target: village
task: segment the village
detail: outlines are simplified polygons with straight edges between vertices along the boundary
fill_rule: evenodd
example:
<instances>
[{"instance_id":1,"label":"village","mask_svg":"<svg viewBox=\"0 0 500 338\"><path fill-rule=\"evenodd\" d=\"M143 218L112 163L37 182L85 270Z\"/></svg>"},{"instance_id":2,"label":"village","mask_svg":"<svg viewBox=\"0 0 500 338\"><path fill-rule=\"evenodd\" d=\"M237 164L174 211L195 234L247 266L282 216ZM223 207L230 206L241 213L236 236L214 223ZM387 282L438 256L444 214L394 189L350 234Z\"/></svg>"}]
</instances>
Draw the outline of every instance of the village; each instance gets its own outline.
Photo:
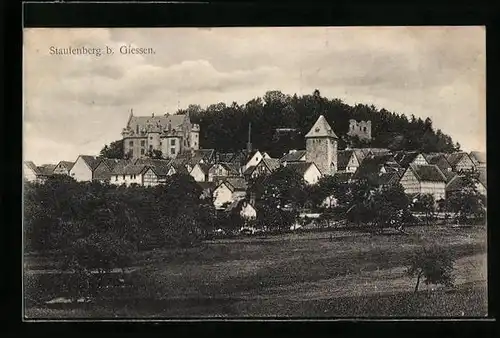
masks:
<instances>
[{"instance_id":1,"label":"village","mask_svg":"<svg viewBox=\"0 0 500 338\"><path fill-rule=\"evenodd\" d=\"M476 188L482 195L486 195L486 156L483 152L425 153L414 151L394 151L384 148L355 148L337 149L337 135L323 115L319 117L305 137L306 141L305 149L291 149L280 158L273 158L264 150L253 149L249 133L247 147L238 152L226 153L211 149L199 148L199 125L191 123L189 115L135 116L131 110L128 122L122 133L125 158L114 159L93 155L79 155L76 160L38 166L30 161L24 162L24 176L27 181L41 182L53 175L67 175L80 182L91 181L127 186L136 185L148 187L164 184L167 177L177 173L188 174L201 186L204 195L213 196L213 203L216 210L231 211L235 208L245 220L256 219L258 211L255 205L255 200L248 192L249 180L268 175L282 167L288 167L301 176L307 185L315 185L324 175L332 175L342 181L350 182L369 177L377 177L377 183L380 187L401 184L406 194L412 199L425 194L431 194L436 202L445 199L450 194L463 188L463 172L472 170L480 173ZM350 120L349 134L366 139L371 139L371 121L360 121ZM335 196L330 196L322 204L330 205ZM160 152L160 158L150 157L153 152Z\"/></svg>"}]
</instances>

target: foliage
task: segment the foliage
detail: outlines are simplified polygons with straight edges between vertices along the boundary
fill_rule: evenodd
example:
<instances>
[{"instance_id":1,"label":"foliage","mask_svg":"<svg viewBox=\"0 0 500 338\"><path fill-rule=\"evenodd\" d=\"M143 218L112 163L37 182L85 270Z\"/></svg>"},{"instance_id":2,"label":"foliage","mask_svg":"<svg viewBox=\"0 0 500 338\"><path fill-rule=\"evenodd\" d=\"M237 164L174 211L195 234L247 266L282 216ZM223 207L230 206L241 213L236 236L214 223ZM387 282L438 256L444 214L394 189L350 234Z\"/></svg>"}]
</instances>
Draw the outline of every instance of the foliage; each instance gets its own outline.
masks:
<instances>
[{"instance_id":1,"label":"foliage","mask_svg":"<svg viewBox=\"0 0 500 338\"><path fill-rule=\"evenodd\" d=\"M409 208L409 201L407 196L404 191L403 187L399 184L396 185L384 186L380 189L376 190L374 194L367 200L368 204L367 208L370 212L373 218L372 223L375 227L375 231L381 231L383 228L388 226L402 229L403 223L403 215Z\"/></svg>"},{"instance_id":2,"label":"foliage","mask_svg":"<svg viewBox=\"0 0 500 338\"><path fill-rule=\"evenodd\" d=\"M313 208L317 208L321 206L324 201L329 197L333 197L332 199L328 199L329 204L327 207L331 208L335 206L333 202L336 201L336 204L345 205L345 199L347 192L348 187L346 182L339 180L338 176L333 176L327 175L321 177L319 181L314 185L306 186L307 193L310 204Z\"/></svg>"},{"instance_id":3,"label":"foliage","mask_svg":"<svg viewBox=\"0 0 500 338\"><path fill-rule=\"evenodd\" d=\"M459 221L459 222L463 223L467 222L469 218L484 219L486 210L486 197L479 192L476 185L479 183L479 173L476 171L465 171L461 173L462 177L462 186L460 190L450 193L445 202L445 209L455 214Z\"/></svg>"},{"instance_id":4,"label":"foliage","mask_svg":"<svg viewBox=\"0 0 500 338\"><path fill-rule=\"evenodd\" d=\"M424 213L426 220L428 226L433 218L433 216L435 209L435 207L436 203L433 195L431 194L423 194L418 197L412 204L412 209L415 211Z\"/></svg>"},{"instance_id":5,"label":"foliage","mask_svg":"<svg viewBox=\"0 0 500 338\"><path fill-rule=\"evenodd\" d=\"M151 149L153 150L149 150L146 154L147 157L154 159L163 159L163 155L161 150L155 149Z\"/></svg>"},{"instance_id":6,"label":"foliage","mask_svg":"<svg viewBox=\"0 0 500 338\"><path fill-rule=\"evenodd\" d=\"M204 148L213 148L222 151L237 151L245 148L248 132L248 124L252 124L252 141L254 148L266 150L273 157L281 156L290 149L302 149L305 143L304 135L322 113L332 125L338 136L346 135L349 127L349 119L372 120L372 139L369 145L373 147L386 147L396 150L424 150L430 152L450 152L456 150L456 145L449 136L433 128L430 118L423 120L412 115L409 119L406 115L375 108L373 105L358 104L352 107L338 99L329 99L322 96L318 89L307 95L287 95L277 90L266 92L263 97L257 97L241 105L236 103L229 105L222 103L212 104L203 109L197 105L192 105L186 109L180 109L177 113L189 113L193 123L200 123L200 145ZM339 150L350 143L357 145L368 145L354 138L342 137L339 141ZM289 128L297 132L281 134L275 130L281 128Z\"/></svg>"},{"instance_id":7,"label":"foliage","mask_svg":"<svg viewBox=\"0 0 500 338\"><path fill-rule=\"evenodd\" d=\"M453 269L454 259L448 249L435 245L431 245L429 246L424 246L419 250L414 253L409 262L407 270L407 274L411 277L417 277L417 279L414 291L417 292L422 277L425 284L442 284L446 286L453 286L453 278L452 273Z\"/></svg>"},{"instance_id":8,"label":"foliage","mask_svg":"<svg viewBox=\"0 0 500 338\"><path fill-rule=\"evenodd\" d=\"M100 156L107 158L117 159L121 159L124 158L123 140L116 140L118 141L111 142L109 146L107 145L106 145L102 148L100 152Z\"/></svg>"}]
</instances>

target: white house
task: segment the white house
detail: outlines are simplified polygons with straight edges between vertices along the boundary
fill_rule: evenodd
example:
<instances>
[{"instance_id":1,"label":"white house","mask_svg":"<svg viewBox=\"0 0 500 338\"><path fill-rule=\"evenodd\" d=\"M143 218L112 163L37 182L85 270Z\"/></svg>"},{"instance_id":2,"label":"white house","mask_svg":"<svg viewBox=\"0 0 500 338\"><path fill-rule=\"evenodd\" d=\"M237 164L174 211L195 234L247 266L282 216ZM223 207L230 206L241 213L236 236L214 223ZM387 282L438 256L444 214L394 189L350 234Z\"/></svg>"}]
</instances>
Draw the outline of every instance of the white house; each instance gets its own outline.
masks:
<instances>
[{"instance_id":1,"label":"white house","mask_svg":"<svg viewBox=\"0 0 500 338\"><path fill-rule=\"evenodd\" d=\"M208 181L208 176L210 167L211 166L203 163L196 163L193 167L190 172L190 174L194 179L195 181L200 182L204 182Z\"/></svg>"},{"instance_id":2,"label":"white house","mask_svg":"<svg viewBox=\"0 0 500 338\"><path fill-rule=\"evenodd\" d=\"M289 168L298 173L304 179L307 184L316 184L322 176L322 174L316 165L312 162L290 162L285 164L285 167Z\"/></svg>"},{"instance_id":3,"label":"white house","mask_svg":"<svg viewBox=\"0 0 500 338\"><path fill-rule=\"evenodd\" d=\"M129 164L124 167L116 168L112 171L111 175L111 179L110 183L116 185L120 185L124 184L127 186L134 184L143 185L144 179L143 181L143 176L146 171L150 166L144 165Z\"/></svg>"},{"instance_id":4,"label":"white house","mask_svg":"<svg viewBox=\"0 0 500 338\"><path fill-rule=\"evenodd\" d=\"M248 155L244 165L242 169L242 171L246 171L249 167L256 166L258 165L260 161L264 158L264 156L260 151L256 150L255 150Z\"/></svg>"},{"instance_id":5,"label":"white house","mask_svg":"<svg viewBox=\"0 0 500 338\"><path fill-rule=\"evenodd\" d=\"M214 202L214 206L219 209L228 203L231 203L246 196L247 184L243 178L228 178L221 182L213 192Z\"/></svg>"},{"instance_id":6,"label":"white house","mask_svg":"<svg viewBox=\"0 0 500 338\"><path fill-rule=\"evenodd\" d=\"M399 182L403 187L406 194L432 194L436 201L445 198L446 190L446 178L439 168L435 165L420 165L410 164L408 168L405 171Z\"/></svg>"},{"instance_id":7,"label":"white house","mask_svg":"<svg viewBox=\"0 0 500 338\"><path fill-rule=\"evenodd\" d=\"M240 172L236 165L232 163L224 163L220 162L222 163L217 163L211 166L208 172L208 180L209 182L213 182L216 178L221 178L233 176L240 176Z\"/></svg>"},{"instance_id":8,"label":"white house","mask_svg":"<svg viewBox=\"0 0 500 338\"><path fill-rule=\"evenodd\" d=\"M70 161L60 161L56 166L54 169L53 173L59 175L69 175L70 170L74 163Z\"/></svg>"},{"instance_id":9,"label":"white house","mask_svg":"<svg viewBox=\"0 0 500 338\"><path fill-rule=\"evenodd\" d=\"M31 161L24 161L23 166L23 174L25 179L30 182L39 182L39 177L41 173L40 172L36 165Z\"/></svg>"},{"instance_id":10,"label":"white house","mask_svg":"<svg viewBox=\"0 0 500 338\"><path fill-rule=\"evenodd\" d=\"M99 158L97 156L83 155L79 155L77 159L69 171L69 175L77 181L92 181L93 177L93 172L100 162Z\"/></svg>"}]
</instances>

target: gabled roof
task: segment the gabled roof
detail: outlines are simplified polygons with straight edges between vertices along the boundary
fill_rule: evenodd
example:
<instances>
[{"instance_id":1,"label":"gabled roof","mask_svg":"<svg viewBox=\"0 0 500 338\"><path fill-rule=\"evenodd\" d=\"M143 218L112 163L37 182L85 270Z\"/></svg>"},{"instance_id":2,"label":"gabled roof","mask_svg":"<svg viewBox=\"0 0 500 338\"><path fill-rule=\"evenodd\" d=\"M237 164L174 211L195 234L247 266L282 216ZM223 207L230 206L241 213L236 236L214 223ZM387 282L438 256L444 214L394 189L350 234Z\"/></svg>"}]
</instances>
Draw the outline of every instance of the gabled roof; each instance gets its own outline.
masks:
<instances>
[{"instance_id":1,"label":"gabled roof","mask_svg":"<svg viewBox=\"0 0 500 338\"><path fill-rule=\"evenodd\" d=\"M421 152L415 151L399 151L394 154L394 158L397 163L403 167L406 168L415 160L420 153Z\"/></svg>"},{"instance_id":2,"label":"gabled roof","mask_svg":"<svg viewBox=\"0 0 500 338\"><path fill-rule=\"evenodd\" d=\"M217 156L217 160L220 162L231 162L235 156L235 153L218 153Z\"/></svg>"},{"instance_id":3,"label":"gabled roof","mask_svg":"<svg viewBox=\"0 0 500 338\"><path fill-rule=\"evenodd\" d=\"M212 165L204 163L198 163L194 166L198 165L200 169L201 169L204 174L208 174L209 170L212 166ZM194 167L193 168L194 170Z\"/></svg>"},{"instance_id":4,"label":"gabled roof","mask_svg":"<svg viewBox=\"0 0 500 338\"><path fill-rule=\"evenodd\" d=\"M388 173L383 173L379 175L378 180L378 184L381 185L391 185L395 184L399 182L400 176L398 173L399 172L386 172Z\"/></svg>"},{"instance_id":5,"label":"gabled roof","mask_svg":"<svg viewBox=\"0 0 500 338\"><path fill-rule=\"evenodd\" d=\"M214 168L216 165L220 165L221 166L226 170L228 171L228 175L239 175L239 170L240 168L238 164L232 163L220 162L210 167L210 169Z\"/></svg>"},{"instance_id":6,"label":"gabled roof","mask_svg":"<svg viewBox=\"0 0 500 338\"><path fill-rule=\"evenodd\" d=\"M264 158L262 161L263 164L271 171L273 171L279 168L280 167L280 163L279 159L269 158Z\"/></svg>"},{"instance_id":7,"label":"gabled roof","mask_svg":"<svg viewBox=\"0 0 500 338\"><path fill-rule=\"evenodd\" d=\"M469 155L465 152L454 152L456 153L451 153L447 155L447 159L451 166L454 167L466 156L468 157Z\"/></svg>"},{"instance_id":8,"label":"gabled roof","mask_svg":"<svg viewBox=\"0 0 500 338\"><path fill-rule=\"evenodd\" d=\"M452 178L453 178L458 175L456 174L458 173L456 173L452 171L445 170L441 170L441 171L446 178L446 182L450 182Z\"/></svg>"},{"instance_id":9,"label":"gabled roof","mask_svg":"<svg viewBox=\"0 0 500 338\"><path fill-rule=\"evenodd\" d=\"M232 192L237 191L246 191L247 187L247 182L242 178L228 178L224 180L224 181L230 189Z\"/></svg>"},{"instance_id":10,"label":"gabled roof","mask_svg":"<svg viewBox=\"0 0 500 338\"><path fill-rule=\"evenodd\" d=\"M167 128L170 123L172 129L180 130L183 124L186 115L161 115L157 116L131 116L127 126L135 132L138 125L140 129L150 124L154 127L158 126L158 130L159 129Z\"/></svg>"},{"instance_id":11,"label":"gabled roof","mask_svg":"<svg viewBox=\"0 0 500 338\"><path fill-rule=\"evenodd\" d=\"M243 173L244 176L249 175L254 171L257 166L255 165L251 165L253 166L249 166Z\"/></svg>"},{"instance_id":12,"label":"gabled roof","mask_svg":"<svg viewBox=\"0 0 500 338\"><path fill-rule=\"evenodd\" d=\"M349 161L353 154L353 151L351 150L342 150L337 152L337 166L339 171L345 170Z\"/></svg>"},{"instance_id":13,"label":"gabled roof","mask_svg":"<svg viewBox=\"0 0 500 338\"><path fill-rule=\"evenodd\" d=\"M40 175L47 176L53 175L54 168L58 165L54 164L45 164L37 167L40 173Z\"/></svg>"},{"instance_id":14,"label":"gabled roof","mask_svg":"<svg viewBox=\"0 0 500 338\"><path fill-rule=\"evenodd\" d=\"M218 185L214 182L196 182L204 191L207 190L214 190L217 186Z\"/></svg>"},{"instance_id":15,"label":"gabled roof","mask_svg":"<svg viewBox=\"0 0 500 338\"><path fill-rule=\"evenodd\" d=\"M168 173L172 166L172 160L164 159L155 159L145 158L141 158L136 160L134 164L137 165L146 165L152 168L156 175L161 176L166 176Z\"/></svg>"},{"instance_id":16,"label":"gabled roof","mask_svg":"<svg viewBox=\"0 0 500 338\"><path fill-rule=\"evenodd\" d=\"M301 157L302 159L306 154L306 150L295 150L297 151L292 151L284 155L280 160L282 162L292 162L301 161Z\"/></svg>"},{"instance_id":17,"label":"gabled roof","mask_svg":"<svg viewBox=\"0 0 500 338\"><path fill-rule=\"evenodd\" d=\"M319 117L313 126L310 130L305 136L305 138L320 137L325 137L338 138L329 124L326 119L323 115L320 115Z\"/></svg>"},{"instance_id":18,"label":"gabled roof","mask_svg":"<svg viewBox=\"0 0 500 338\"><path fill-rule=\"evenodd\" d=\"M441 170L452 167L446 158L445 154L441 153L430 153L428 154L423 154L424 157L429 164L437 165Z\"/></svg>"},{"instance_id":19,"label":"gabled roof","mask_svg":"<svg viewBox=\"0 0 500 338\"><path fill-rule=\"evenodd\" d=\"M311 162L299 161L301 162L293 162L287 163L286 167L289 168L297 173L302 176L303 176L306 172L311 166L315 166L315 164Z\"/></svg>"},{"instance_id":20,"label":"gabled roof","mask_svg":"<svg viewBox=\"0 0 500 338\"><path fill-rule=\"evenodd\" d=\"M416 177L419 181L446 182L446 177L436 165L418 165L412 164L409 166L409 170L412 170Z\"/></svg>"},{"instance_id":21,"label":"gabled roof","mask_svg":"<svg viewBox=\"0 0 500 338\"><path fill-rule=\"evenodd\" d=\"M354 149L350 149L354 154L358 160L358 162L359 162L363 161L366 156L368 155L369 151L365 150L367 149L359 148L352 148Z\"/></svg>"},{"instance_id":22,"label":"gabled roof","mask_svg":"<svg viewBox=\"0 0 500 338\"><path fill-rule=\"evenodd\" d=\"M213 157L215 153L215 150L213 149L199 149L194 151L195 155L201 156L204 160L205 162L210 161Z\"/></svg>"},{"instance_id":23,"label":"gabled roof","mask_svg":"<svg viewBox=\"0 0 500 338\"><path fill-rule=\"evenodd\" d=\"M123 167L117 168L116 168L112 171L112 175L136 175L140 174L148 168L151 166L146 165L142 165L130 164Z\"/></svg>"},{"instance_id":24,"label":"gabled roof","mask_svg":"<svg viewBox=\"0 0 500 338\"><path fill-rule=\"evenodd\" d=\"M31 161L24 161L24 164L33 171L36 175L40 175L41 173L37 166Z\"/></svg>"},{"instance_id":25,"label":"gabled roof","mask_svg":"<svg viewBox=\"0 0 500 338\"><path fill-rule=\"evenodd\" d=\"M80 157L84 162L92 171L99 165L100 161L100 160L97 156L89 155L79 155L79 159ZM76 161L75 162L76 164Z\"/></svg>"},{"instance_id":26,"label":"gabled roof","mask_svg":"<svg viewBox=\"0 0 500 338\"><path fill-rule=\"evenodd\" d=\"M463 176L460 175L456 175L453 179L452 178L446 186L446 191L449 191L447 192L462 190L464 186L464 183Z\"/></svg>"},{"instance_id":27,"label":"gabled roof","mask_svg":"<svg viewBox=\"0 0 500 338\"><path fill-rule=\"evenodd\" d=\"M485 152L475 151L471 151L469 155L470 155L471 159L475 159L478 163L482 164L486 163L486 154Z\"/></svg>"},{"instance_id":28,"label":"gabled roof","mask_svg":"<svg viewBox=\"0 0 500 338\"><path fill-rule=\"evenodd\" d=\"M74 164L74 162L70 161L61 161L56 165L58 166L60 165L68 170L71 169L71 168Z\"/></svg>"},{"instance_id":29,"label":"gabled roof","mask_svg":"<svg viewBox=\"0 0 500 338\"><path fill-rule=\"evenodd\" d=\"M385 165L391 166L396 169L392 171L398 171L397 166L398 164L394 161L394 157L391 155L383 155L379 156L367 156L361 163L354 174L353 178L366 178L370 176L377 175L379 174L381 170Z\"/></svg>"},{"instance_id":30,"label":"gabled roof","mask_svg":"<svg viewBox=\"0 0 500 338\"><path fill-rule=\"evenodd\" d=\"M248 205L255 209L255 207L246 201L244 197L240 197L235 200L230 204L226 207L225 211L228 212L229 212L235 209L238 211L245 205Z\"/></svg>"}]
</instances>

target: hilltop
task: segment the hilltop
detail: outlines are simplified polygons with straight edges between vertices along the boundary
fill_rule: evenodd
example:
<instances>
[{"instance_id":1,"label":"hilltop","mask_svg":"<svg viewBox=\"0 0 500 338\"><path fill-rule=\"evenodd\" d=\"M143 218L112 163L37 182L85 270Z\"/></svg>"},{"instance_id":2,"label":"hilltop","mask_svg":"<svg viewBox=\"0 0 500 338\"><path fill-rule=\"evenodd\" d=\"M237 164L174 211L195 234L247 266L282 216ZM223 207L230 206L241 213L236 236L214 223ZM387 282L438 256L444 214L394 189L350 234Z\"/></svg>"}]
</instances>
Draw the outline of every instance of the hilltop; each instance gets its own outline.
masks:
<instances>
[{"instance_id":1,"label":"hilltop","mask_svg":"<svg viewBox=\"0 0 500 338\"><path fill-rule=\"evenodd\" d=\"M311 95L287 95L279 91L267 91L263 97L254 98L241 106L235 102L228 106L224 103L213 104L203 108L198 105L191 105L187 108L178 110L177 114L189 114L192 122L200 125L200 147L211 148L221 151L233 151L245 148L248 138L248 127L251 122L251 140L254 148L267 150L272 156L279 156L291 149L302 149L305 143L304 136L310 127L320 115L324 115L339 137L339 149L343 149L347 146L388 148L394 150L419 150L425 152L451 152L459 150L460 145L453 142L452 138L433 126L430 117L423 120L412 115L408 117L404 114L391 112L383 108L378 110L374 105L359 104L351 106L336 98L332 99L321 96L318 89ZM372 141L361 140L356 137L347 136L350 119L367 121L371 120L372 130Z\"/></svg>"}]
</instances>

